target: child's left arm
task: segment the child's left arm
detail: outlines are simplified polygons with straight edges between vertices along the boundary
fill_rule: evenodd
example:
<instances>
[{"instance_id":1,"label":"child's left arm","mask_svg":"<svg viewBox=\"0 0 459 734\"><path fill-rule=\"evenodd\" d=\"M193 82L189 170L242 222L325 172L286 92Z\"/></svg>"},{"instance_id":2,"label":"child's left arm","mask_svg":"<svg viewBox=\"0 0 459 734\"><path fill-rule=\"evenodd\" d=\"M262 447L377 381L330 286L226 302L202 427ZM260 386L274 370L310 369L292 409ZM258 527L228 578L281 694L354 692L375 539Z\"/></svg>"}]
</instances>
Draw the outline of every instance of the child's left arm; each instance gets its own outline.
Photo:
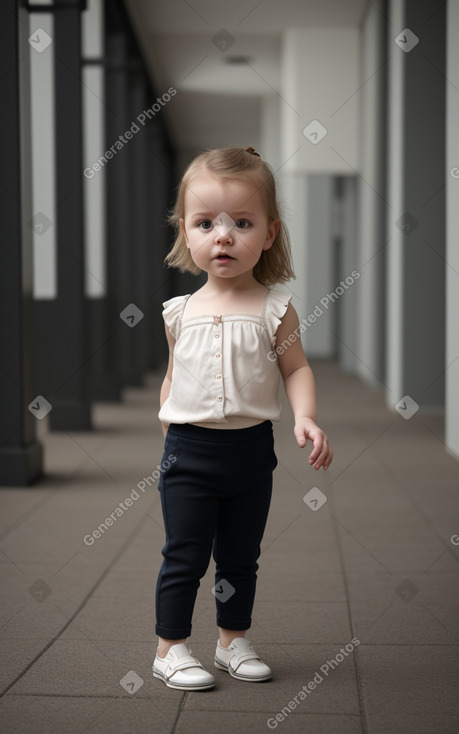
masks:
<instances>
[{"instance_id":1,"label":"child's left arm","mask_svg":"<svg viewBox=\"0 0 459 734\"><path fill-rule=\"evenodd\" d=\"M309 463L317 470L322 466L325 471L332 461L333 455L327 436L316 424L317 412L317 406L315 382L311 368L303 351L300 337L299 320L295 310L290 303L277 331L276 336L276 348L280 347L278 355L278 363L295 420L294 433L300 447L305 447L308 438L312 441L313 449L309 458Z\"/></svg>"}]
</instances>

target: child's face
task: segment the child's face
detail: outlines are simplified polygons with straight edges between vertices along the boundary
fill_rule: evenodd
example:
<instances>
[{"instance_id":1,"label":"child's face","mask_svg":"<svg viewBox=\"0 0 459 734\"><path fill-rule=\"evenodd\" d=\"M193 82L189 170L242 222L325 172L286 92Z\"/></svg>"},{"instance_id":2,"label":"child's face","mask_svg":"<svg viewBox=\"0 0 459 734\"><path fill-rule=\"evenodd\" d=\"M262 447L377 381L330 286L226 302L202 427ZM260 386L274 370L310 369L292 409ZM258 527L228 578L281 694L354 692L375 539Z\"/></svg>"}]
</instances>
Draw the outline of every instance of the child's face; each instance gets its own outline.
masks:
<instances>
[{"instance_id":1,"label":"child's face","mask_svg":"<svg viewBox=\"0 0 459 734\"><path fill-rule=\"evenodd\" d=\"M192 258L195 264L210 275L225 278L233 278L252 271L263 251L270 248L280 227L280 219L269 223L261 195L256 184L247 178L235 179L223 178L202 169L192 181L185 194L185 218L180 220L180 225ZM218 257L222 253L227 253L229 257L224 258Z\"/></svg>"}]
</instances>

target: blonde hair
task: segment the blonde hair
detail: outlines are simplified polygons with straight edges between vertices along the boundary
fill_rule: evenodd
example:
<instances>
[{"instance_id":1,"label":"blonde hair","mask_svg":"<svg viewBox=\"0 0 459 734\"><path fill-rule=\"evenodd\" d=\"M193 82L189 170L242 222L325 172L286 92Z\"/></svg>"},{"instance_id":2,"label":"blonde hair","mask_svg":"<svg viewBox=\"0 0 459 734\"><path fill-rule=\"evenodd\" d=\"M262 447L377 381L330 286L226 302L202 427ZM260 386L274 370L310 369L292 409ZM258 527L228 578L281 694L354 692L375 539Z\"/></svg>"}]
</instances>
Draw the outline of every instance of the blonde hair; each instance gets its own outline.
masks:
<instances>
[{"instance_id":1,"label":"blonde hair","mask_svg":"<svg viewBox=\"0 0 459 734\"><path fill-rule=\"evenodd\" d=\"M176 238L172 248L163 262L170 267L176 267L182 272L187 271L197 275L203 271L194 263L178 221L185 216L185 193L192 180L203 167L215 174L225 178L248 176L258 187L264 202L269 222L280 218L273 173L267 163L251 148L228 147L204 152L196 156L188 166L179 185L176 203L167 220L176 228ZM292 268L290 241L287 229L281 219L280 228L270 248L262 251L260 258L253 270L253 276L257 281L266 286L287 282L296 277Z\"/></svg>"}]
</instances>

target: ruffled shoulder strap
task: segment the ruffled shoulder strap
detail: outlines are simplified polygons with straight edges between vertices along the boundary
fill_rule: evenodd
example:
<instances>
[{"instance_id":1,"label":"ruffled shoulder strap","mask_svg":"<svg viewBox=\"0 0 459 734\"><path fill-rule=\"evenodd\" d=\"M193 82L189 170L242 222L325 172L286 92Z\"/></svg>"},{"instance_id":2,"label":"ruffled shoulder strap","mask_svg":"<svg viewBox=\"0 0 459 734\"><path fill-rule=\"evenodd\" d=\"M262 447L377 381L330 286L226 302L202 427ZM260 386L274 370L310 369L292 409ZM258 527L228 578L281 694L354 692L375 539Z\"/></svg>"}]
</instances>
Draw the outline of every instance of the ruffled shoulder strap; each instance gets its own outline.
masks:
<instances>
[{"instance_id":1,"label":"ruffled shoulder strap","mask_svg":"<svg viewBox=\"0 0 459 734\"><path fill-rule=\"evenodd\" d=\"M289 303L293 297L293 293L274 289L270 289L270 291L265 302L265 311L264 316L266 325L273 348L275 347L277 329L281 322L281 318L285 315Z\"/></svg>"},{"instance_id":2,"label":"ruffled shoulder strap","mask_svg":"<svg viewBox=\"0 0 459 734\"><path fill-rule=\"evenodd\" d=\"M168 327L171 334L176 340L180 332L181 320L186 302L190 294L173 297L162 304L164 308L162 315L165 322Z\"/></svg>"}]
</instances>

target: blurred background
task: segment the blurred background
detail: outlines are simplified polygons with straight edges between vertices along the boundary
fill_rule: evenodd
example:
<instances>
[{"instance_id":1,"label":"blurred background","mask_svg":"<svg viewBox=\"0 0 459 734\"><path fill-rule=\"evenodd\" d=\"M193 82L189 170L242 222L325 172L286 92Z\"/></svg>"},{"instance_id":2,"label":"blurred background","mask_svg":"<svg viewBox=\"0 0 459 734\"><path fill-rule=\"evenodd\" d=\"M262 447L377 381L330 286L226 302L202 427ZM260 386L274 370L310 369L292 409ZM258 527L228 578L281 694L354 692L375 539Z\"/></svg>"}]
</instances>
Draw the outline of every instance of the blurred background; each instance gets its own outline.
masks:
<instances>
[{"instance_id":1,"label":"blurred background","mask_svg":"<svg viewBox=\"0 0 459 734\"><path fill-rule=\"evenodd\" d=\"M38 0L0 0L0 587L0 731L9 734L95 734L217 732L264 732L279 722L283 732L355 734L458 732L459 358L459 0ZM166 221L185 167L195 154L216 146L253 146L272 167L291 240L296 278L280 287L294 293L293 303L303 327L302 344L316 376L320 424L335 451L330 471L314 472L292 434L293 417L281 383L282 419L273 425L277 458L271 509L264 537L250 642L274 671L272 685L246 686L220 670L213 693L168 691L150 672L155 650L155 584L161 565L165 531L159 487L165 441L157 415L168 355L162 313L164 300L196 291L206 280L163 266L175 235ZM207 669L215 671L215 575L212 561L202 581L193 615L192 650ZM294 712L287 714L297 692L356 638L358 646Z\"/></svg>"},{"instance_id":2,"label":"blurred background","mask_svg":"<svg viewBox=\"0 0 459 734\"><path fill-rule=\"evenodd\" d=\"M459 458L459 205L459 50L453 40L459 33L459 3L421 0L263 0L248 2L113 0L17 2L0 3L2 212L1 265L0 484L28 486L44 475L44 450L36 429L44 417L51 432L92 431L94 403L122 401L124 388L141 387L149 373L166 370L167 350L161 313L165 299L196 290L205 280L164 268L163 261L174 239L166 218L185 166L197 152L217 146L253 145L273 169L291 238L296 279L285 286L295 294L293 304L306 327L302 340L308 358L333 361L383 395L391 411L444 416L445 451Z\"/></svg>"}]
</instances>

